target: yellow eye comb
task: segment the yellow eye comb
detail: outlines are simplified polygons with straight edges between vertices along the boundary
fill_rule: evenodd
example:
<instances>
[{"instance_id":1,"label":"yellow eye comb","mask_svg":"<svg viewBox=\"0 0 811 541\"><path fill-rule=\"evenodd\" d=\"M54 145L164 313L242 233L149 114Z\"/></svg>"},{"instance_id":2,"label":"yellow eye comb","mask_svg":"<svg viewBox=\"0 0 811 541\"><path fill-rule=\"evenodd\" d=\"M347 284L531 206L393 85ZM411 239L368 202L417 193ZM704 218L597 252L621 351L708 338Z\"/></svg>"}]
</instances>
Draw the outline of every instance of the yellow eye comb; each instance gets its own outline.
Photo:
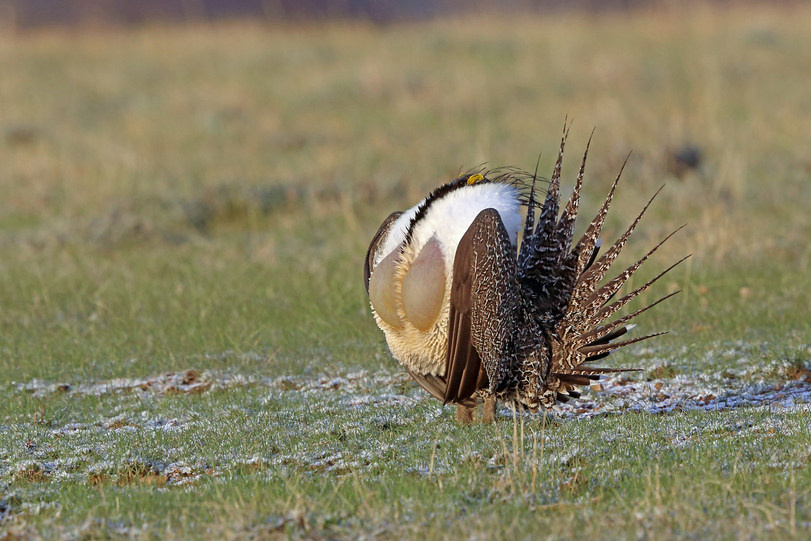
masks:
<instances>
[{"instance_id":1,"label":"yellow eye comb","mask_svg":"<svg viewBox=\"0 0 811 541\"><path fill-rule=\"evenodd\" d=\"M467 185L472 185L483 180L484 180L484 178L482 174L475 174L470 176L469 176L467 180Z\"/></svg>"}]
</instances>

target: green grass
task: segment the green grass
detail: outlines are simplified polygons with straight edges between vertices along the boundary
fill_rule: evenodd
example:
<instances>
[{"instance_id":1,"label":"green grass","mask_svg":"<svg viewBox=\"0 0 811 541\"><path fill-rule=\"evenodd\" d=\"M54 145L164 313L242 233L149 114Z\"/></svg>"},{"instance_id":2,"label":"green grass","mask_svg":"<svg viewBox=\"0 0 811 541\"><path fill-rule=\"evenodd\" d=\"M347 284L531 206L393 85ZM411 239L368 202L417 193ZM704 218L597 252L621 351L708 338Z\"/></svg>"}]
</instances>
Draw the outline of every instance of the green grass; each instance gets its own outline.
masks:
<instances>
[{"instance_id":1,"label":"green grass","mask_svg":"<svg viewBox=\"0 0 811 541\"><path fill-rule=\"evenodd\" d=\"M416 537L805 538L811 530L809 400L811 349L808 204L811 199L811 35L806 7L525 18L447 20L382 28L353 24L277 27L242 24L79 34L56 32L0 36L0 492L0 536L157 537ZM594 125L583 217L594 211L629 150L633 153L607 226L607 238L618 234L651 193L667 184L617 266L629 263L670 230L689 223L635 279L637 284L686 252L695 255L640 302L679 288L683 293L641 319L642 331L671 330L669 335L611 357L613 365L641 367L630 379L616 378L557 415L513 418L505 409L495 426L457 426L449 409L428 398L400 372L371 316L361 278L362 256L380 221L392 210L406 208L459 170L483 163L532 167L541 151L541 172L550 173L565 116L574 119L563 176L570 187L587 136ZM702 166L678 178L667 167L669 151L689 142L704 151Z\"/></svg>"}]
</instances>

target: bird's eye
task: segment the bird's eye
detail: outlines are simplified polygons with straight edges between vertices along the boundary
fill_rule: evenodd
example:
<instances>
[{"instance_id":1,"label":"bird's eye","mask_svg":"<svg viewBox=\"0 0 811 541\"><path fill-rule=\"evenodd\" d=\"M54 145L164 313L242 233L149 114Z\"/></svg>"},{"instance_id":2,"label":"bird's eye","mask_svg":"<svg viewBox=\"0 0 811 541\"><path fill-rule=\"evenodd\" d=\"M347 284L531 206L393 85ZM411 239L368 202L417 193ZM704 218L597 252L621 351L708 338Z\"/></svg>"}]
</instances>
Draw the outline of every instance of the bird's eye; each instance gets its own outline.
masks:
<instances>
[{"instance_id":1,"label":"bird's eye","mask_svg":"<svg viewBox=\"0 0 811 541\"><path fill-rule=\"evenodd\" d=\"M439 316L445 291L446 273L444 259L438 239L434 237L428 241L410 267L403 281L402 290L402 299L407 319L416 327L425 332L431 329Z\"/></svg>"},{"instance_id":2,"label":"bird's eye","mask_svg":"<svg viewBox=\"0 0 811 541\"><path fill-rule=\"evenodd\" d=\"M403 324L396 310L395 273L396 262L399 256L399 251L395 250L378 263L370 277L369 288L369 295L371 303L379 317L394 328L402 328Z\"/></svg>"}]
</instances>

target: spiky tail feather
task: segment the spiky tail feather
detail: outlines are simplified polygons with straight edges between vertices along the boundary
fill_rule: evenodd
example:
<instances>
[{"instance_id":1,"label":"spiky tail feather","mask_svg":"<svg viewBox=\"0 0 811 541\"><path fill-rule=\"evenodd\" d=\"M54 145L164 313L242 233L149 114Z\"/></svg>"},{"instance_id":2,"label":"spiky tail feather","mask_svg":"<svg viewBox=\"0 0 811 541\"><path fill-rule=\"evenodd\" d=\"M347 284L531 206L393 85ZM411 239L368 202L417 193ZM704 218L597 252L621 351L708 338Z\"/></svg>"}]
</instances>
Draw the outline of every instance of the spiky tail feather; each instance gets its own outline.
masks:
<instances>
[{"instance_id":1,"label":"spiky tail feather","mask_svg":"<svg viewBox=\"0 0 811 541\"><path fill-rule=\"evenodd\" d=\"M659 332L624 341L614 341L634 327L628 321L679 292L669 294L634 312L607 323L602 323L687 258L681 259L645 284L614 302L610 302L622 286L657 249L682 227L666 237L637 262L600 287L601 282L622 250L647 209L661 189L655 193L622 236L598 258L600 246L599 236L627 159L620 170L596 216L576 245L572 248L574 225L578 210L586 161L591 138L585 150L574 189L562 213L558 216L561 169L568 128L564 126L559 153L539 217L535 224L534 178L530 196L519 260L521 284L531 302L529 310L542 328L547 329L550 340L551 366L547 386L557 400L564 401L580 395L574 390L576 385L585 385L602 374L630 370L595 367L587 364L605 357L615 350L665 333Z\"/></svg>"}]
</instances>

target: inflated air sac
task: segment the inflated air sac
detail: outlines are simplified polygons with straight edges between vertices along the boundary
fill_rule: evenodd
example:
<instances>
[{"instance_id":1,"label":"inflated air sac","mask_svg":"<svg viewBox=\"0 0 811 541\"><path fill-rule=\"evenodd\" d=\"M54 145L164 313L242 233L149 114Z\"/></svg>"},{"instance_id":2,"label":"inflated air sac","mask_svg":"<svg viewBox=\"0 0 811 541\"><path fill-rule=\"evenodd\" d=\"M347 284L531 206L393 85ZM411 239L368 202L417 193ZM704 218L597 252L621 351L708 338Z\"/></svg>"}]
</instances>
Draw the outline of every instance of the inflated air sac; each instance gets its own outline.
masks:
<instances>
[{"instance_id":1,"label":"inflated air sac","mask_svg":"<svg viewBox=\"0 0 811 541\"><path fill-rule=\"evenodd\" d=\"M369 295L371 303L378 316L391 326L397 328L402 328L403 323L397 313L396 306L395 277L395 265L399 255L399 250L394 250L379 263L371 274L369 284Z\"/></svg>"},{"instance_id":2,"label":"inflated air sac","mask_svg":"<svg viewBox=\"0 0 811 541\"><path fill-rule=\"evenodd\" d=\"M437 237L432 237L426 244L410 267L404 278L402 286L402 299L407 319L416 327L425 332L431 329L439 316L445 291L445 283L446 279L444 258Z\"/></svg>"}]
</instances>

